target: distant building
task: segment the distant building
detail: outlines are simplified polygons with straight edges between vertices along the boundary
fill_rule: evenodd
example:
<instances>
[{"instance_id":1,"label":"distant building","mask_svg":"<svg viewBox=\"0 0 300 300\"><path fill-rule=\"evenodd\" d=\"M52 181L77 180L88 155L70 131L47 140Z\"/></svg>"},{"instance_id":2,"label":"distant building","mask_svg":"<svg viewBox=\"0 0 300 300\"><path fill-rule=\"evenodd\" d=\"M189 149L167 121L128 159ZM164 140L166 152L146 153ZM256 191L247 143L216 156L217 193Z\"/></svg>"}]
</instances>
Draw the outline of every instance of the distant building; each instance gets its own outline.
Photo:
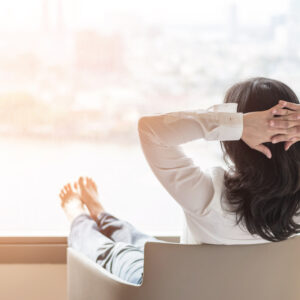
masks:
<instances>
[{"instance_id":1,"label":"distant building","mask_svg":"<svg viewBox=\"0 0 300 300\"><path fill-rule=\"evenodd\" d=\"M234 2L229 5L228 21L229 33L229 40L231 41L235 41L238 39L239 29L238 19L237 10L237 6L236 2Z\"/></svg>"},{"instance_id":2,"label":"distant building","mask_svg":"<svg viewBox=\"0 0 300 300\"><path fill-rule=\"evenodd\" d=\"M295 57L299 58L300 56L300 42L299 38L300 34L300 1L298 0L290 0L290 5L287 18L288 20L288 36L287 51L287 55L290 57Z\"/></svg>"},{"instance_id":3,"label":"distant building","mask_svg":"<svg viewBox=\"0 0 300 300\"><path fill-rule=\"evenodd\" d=\"M124 49L121 37L116 34L108 36L104 36L94 31L82 31L77 34L76 39L76 51L75 49L76 57L76 64L77 68L81 71L104 72L108 73L121 72L124 66L123 61L123 53Z\"/></svg>"}]
</instances>

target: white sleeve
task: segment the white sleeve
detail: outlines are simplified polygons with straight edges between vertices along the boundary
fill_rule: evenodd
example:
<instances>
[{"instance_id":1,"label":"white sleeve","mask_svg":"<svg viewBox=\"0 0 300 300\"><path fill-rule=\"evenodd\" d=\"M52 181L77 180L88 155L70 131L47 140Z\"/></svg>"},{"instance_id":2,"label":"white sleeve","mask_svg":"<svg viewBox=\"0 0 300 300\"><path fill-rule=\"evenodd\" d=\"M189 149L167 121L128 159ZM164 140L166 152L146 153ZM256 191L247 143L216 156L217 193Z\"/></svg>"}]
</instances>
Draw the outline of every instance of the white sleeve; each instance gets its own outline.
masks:
<instances>
[{"instance_id":1,"label":"white sleeve","mask_svg":"<svg viewBox=\"0 0 300 300\"><path fill-rule=\"evenodd\" d=\"M180 145L195 140L202 138L206 140L240 140L243 128L243 114L236 112L236 103L225 104L215 105L206 110L189 110L172 112L141 117L138 122L138 129L140 141L143 152L150 167L157 178L169 193L181 206L186 212L200 214L203 212L211 200L214 192L212 181L210 175L202 171L200 167L195 165L192 159L188 157L183 151Z\"/></svg>"}]
</instances>

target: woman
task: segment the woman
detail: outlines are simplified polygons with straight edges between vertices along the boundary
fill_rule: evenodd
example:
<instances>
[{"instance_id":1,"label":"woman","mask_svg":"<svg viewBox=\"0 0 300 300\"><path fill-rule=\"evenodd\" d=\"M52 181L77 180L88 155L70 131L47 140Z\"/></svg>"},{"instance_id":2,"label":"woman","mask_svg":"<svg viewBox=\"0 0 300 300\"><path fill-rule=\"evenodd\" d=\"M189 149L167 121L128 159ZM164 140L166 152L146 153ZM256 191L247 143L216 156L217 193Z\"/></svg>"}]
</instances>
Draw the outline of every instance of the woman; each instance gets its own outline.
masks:
<instances>
[{"instance_id":1,"label":"woman","mask_svg":"<svg viewBox=\"0 0 300 300\"><path fill-rule=\"evenodd\" d=\"M190 110L145 116L139 119L138 128L141 145L148 163L156 177L182 208L185 216L186 224L181 239L181 243L242 244L250 244L282 241L300 233L300 146L296 143L300 138L300 107L298 99L292 90L282 82L265 78L254 78L236 84L227 91L224 104L214 106L207 110ZM69 246L79 250L114 274L131 283L141 284L143 268L143 249L146 241L159 241L138 231L129 223L118 219L104 211L98 199L97 187L90 178L80 178L73 188L69 183L61 192L62 205L72 224L69 239ZM221 141L224 156L229 165L228 171L218 166L205 172L192 161L181 149L180 145L200 138ZM84 205L88 208L89 214L85 213Z\"/></svg>"}]
</instances>

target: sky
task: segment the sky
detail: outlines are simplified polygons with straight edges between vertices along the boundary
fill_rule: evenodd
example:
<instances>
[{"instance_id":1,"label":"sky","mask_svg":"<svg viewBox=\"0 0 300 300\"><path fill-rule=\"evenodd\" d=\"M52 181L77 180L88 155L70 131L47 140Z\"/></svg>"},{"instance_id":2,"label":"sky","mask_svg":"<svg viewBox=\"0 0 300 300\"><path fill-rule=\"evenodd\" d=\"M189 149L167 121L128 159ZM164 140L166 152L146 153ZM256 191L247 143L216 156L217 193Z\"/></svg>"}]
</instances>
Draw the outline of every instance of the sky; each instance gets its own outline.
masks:
<instances>
[{"instance_id":1,"label":"sky","mask_svg":"<svg viewBox=\"0 0 300 300\"><path fill-rule=\"evenodd\" d=\"M268 25L271 15L286 13L289 7L290 0L208 0L150 0L67 0L63 0L65 22L71 27L84 28L88 27L93 28L99 27L111 12L121 15L130 15L138 17L151 23L160 24L177 24L197 25L206 24L222 24L228 17L230 5L236 3L237 7L238 17L241 24L252 25ZM39 28L41 24L42 12L42 5L44 0L0 0L0 30L18 30L23 29L34 30ZM58 0L48 0L50 16L53 20Z\"/></svg>"}]
</instances>

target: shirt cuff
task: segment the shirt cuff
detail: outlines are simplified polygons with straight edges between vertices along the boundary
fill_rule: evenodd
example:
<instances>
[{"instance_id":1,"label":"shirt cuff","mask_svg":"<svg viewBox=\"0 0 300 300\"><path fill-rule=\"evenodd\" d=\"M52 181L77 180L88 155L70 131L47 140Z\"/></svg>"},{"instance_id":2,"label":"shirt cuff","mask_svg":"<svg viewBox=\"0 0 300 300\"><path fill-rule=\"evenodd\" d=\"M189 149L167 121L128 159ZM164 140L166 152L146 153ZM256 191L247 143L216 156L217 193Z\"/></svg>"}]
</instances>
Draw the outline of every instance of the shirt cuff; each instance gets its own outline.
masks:
<instances>
[{"instance_id":1,"label":"shirt cuff","mask_svg":"<svg viewBox=\"0 0 300 300\"><path fill-rule=\"evenodd\" d=\"M218 120L219 124L218 129L219 136L218 140L222 141L231 140L238 140L241 138L243 130L243 113L237 112L237 103L224 103L220 104L214 105L207 110L209 111L218 112Z\"/></svg>"},{"instance_id":2,"label":"shirt cuff","mask_svg":"<svg viewBox=\"0 0 300 300\"><path fill-rule=\"evenodd\" d=\"M242 137L243 127L243 113L221 113L220 111L219 116L219 140L222 141L238 140Z\"/></svg>"}]
</instances>

